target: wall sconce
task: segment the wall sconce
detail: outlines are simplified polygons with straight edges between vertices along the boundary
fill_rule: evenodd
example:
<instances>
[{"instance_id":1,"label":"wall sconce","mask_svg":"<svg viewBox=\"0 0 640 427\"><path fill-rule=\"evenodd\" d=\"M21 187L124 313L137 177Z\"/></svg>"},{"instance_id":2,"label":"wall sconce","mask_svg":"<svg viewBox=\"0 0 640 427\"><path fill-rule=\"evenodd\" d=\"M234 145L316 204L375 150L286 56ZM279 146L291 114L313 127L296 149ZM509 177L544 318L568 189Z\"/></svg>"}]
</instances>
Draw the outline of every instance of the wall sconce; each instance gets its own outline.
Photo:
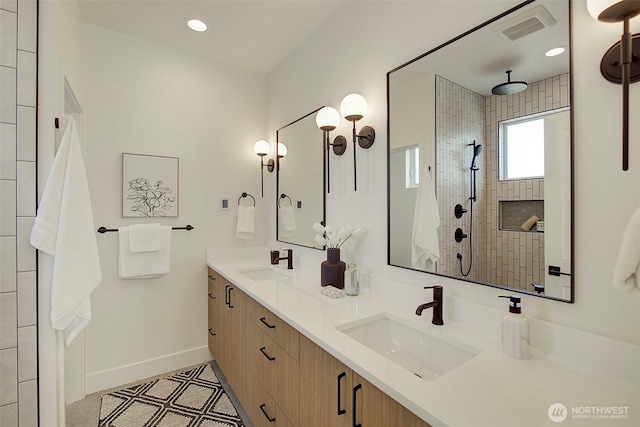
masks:
<instances>
[{"instance_id":1,"label":"wall sconce","mask_svg":"<svg viewBox=\"0 0 640 427\"><path fill-rule=\"evenodd\" d=\"M269 159L267 163L264 163L264 157L269 154L270 150L270 146L268 142L264 140L258 140L254 145L254 153L260 157L261 165L261 177L262 197L264 197L264 175L263 171L265 166L269 172L273 172L275 164L274 159Z\"/></svg>"},{"instance_id":2,"label":"wall sconce","mask_svg":"<svg viewBox=\"0 0 640 427\"><path fill-rule=\"evenodd\" d=\"M640 35L636 34L632 36L630 32L630 19L640 14L640 0L587 0L587 7L591 16L598 21L612 23L623 22L623 33L620 41L613 45L604 55L600 67L603 77L610 82L623 85L623 139L622 143L623 163L622 167L624 171L628 170L628 161L629 117L629 84L640 80L640 69L639 65L640 49ZM632 63L635 64L632 70Z\"/></svg>"},{"instance_id":3,"label":"wall sconce","mask_svg":"<svg viewBox=\"0 0 640 427\"><path fill-rule=\"evenodd\" d=\"M366 115L368 108L366 100L362 95L355 93L351 93L343 98L340 107L341 112L344 118L353 123L352 137L353 141L354 153L353 157L354 163L354 191L357 191L356 153L356 141L361 148L367 149L372 146L375 140L375 132L373 128L369 126L362 127L359 133L356 130L356 126L355 122L360 120Z\"/></svg>"},{"instance_id":4,"label":"wall sconce","mask_svg":"<svg viewBox=\"0 0 640 427\"><path fill-rule=\"evenodd\" d=\"M316 115L316 123L319 129L323 130L323 141L326 145L326 152L324 152L323 161L326 165L324 169L324 182L326 182L327 188L327 193L330 193L330 151L333 146L333 153L340 156L346 151L346 138L340 135L335 138L333 143L330 142L329 133L339 125L340 119L340 115L337 110L331 107L322 107Z\"/></svg>"},{"instance_id":5,"label":"wall sconce","mask_svg":"<svg viewBox=\"0 0 640 427\"><path fill-rule=\"evenodd\" d=\"M286 157L288 151L286 145L283 143L278 142L277 145L277 169L280 170L280 160L285 157Z\"/></svg>"}]
</instances>

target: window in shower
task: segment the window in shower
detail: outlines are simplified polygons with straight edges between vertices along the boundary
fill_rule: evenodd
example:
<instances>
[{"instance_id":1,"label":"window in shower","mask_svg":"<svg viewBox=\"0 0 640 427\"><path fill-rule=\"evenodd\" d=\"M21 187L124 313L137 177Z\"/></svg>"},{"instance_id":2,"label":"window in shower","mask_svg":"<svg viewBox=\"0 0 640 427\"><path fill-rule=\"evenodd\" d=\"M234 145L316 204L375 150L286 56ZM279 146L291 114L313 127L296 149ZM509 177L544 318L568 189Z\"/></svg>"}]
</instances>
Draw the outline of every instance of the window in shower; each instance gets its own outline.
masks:
<instances>
[{"instance_id":1,"label":"window in shower","mask_svg":"<svg viewBox=\"0 0 640 427\"><path fill-rule=\"evenodd\" d=\"M513 120L501 122L500 129L501 143L500 164L501 162L500 180L544 178L544 117L532 116Z\"/></svg>"},{"instance_id":2,"label":"window in shower","mask_svg":"<svg viewBox=\"0 0 640 427\"><path fill-rule=\"evenodd\" d=\"M419 146L415 146L406 149L405 154L406 167L405 184L405 188L418 188L420 180L419 177L419 171L420 167L419 158Z\"/></svg>"}]
</instances>

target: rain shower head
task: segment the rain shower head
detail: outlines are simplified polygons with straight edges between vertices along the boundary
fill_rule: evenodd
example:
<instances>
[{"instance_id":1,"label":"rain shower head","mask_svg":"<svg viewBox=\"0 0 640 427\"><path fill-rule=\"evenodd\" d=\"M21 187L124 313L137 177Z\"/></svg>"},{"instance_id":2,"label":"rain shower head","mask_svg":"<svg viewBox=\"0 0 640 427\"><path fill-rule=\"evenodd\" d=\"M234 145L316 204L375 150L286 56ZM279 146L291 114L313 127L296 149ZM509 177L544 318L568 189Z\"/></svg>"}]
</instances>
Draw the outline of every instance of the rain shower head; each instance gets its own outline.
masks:
<instances>
[{"instance_id":1,"label":"rain shower head","mask_svg":"<svg viewBox=\"0 0 640 427\"><path fill-rule=\"evenodd\" d=\"M511 77L510 77L512 70L507 70L506 73L508 77L507 82L497 85L492 88L492 94L497 95L509 95L518 93L523 91L527 88L528 84L523 81L511 81Z\"/></svg>"}]
</instances>

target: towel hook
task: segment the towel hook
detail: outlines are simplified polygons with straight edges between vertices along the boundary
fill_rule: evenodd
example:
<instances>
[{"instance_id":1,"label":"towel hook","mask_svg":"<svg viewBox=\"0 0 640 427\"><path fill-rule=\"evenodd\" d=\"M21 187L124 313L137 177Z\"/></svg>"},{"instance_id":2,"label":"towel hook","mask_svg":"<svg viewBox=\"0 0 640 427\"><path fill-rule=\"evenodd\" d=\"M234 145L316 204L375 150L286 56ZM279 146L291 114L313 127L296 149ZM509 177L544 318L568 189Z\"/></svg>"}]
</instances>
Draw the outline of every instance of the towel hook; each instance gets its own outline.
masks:
<instances>
[{"instance_id":1,"label":"towel hook","mask_svg":"<svg viewBox=\"0 0 640 427\"><path fill-rule=\"evenodd\" d=\"M282 207L280 203L285 198L289 200L290 204L290 206L292 206L292 202L291 198L287 195L283 193L282 193L278 201L278 207Z\"/></svg>"},{"instance_id":2,"label":"towel hook","mask_svg":"<svg viewBox=\"0 0 640 427\"><path fill-rule=\"evenodd\" d=\"M253 198L253 204L254 208L256 206L256 202L254 197L252 195L245 192L243 192L239 198L237 204L238 202L238 206L240 206L240 202L242 198L251 197L252 200Z\"/></svg>"}]
</instances>

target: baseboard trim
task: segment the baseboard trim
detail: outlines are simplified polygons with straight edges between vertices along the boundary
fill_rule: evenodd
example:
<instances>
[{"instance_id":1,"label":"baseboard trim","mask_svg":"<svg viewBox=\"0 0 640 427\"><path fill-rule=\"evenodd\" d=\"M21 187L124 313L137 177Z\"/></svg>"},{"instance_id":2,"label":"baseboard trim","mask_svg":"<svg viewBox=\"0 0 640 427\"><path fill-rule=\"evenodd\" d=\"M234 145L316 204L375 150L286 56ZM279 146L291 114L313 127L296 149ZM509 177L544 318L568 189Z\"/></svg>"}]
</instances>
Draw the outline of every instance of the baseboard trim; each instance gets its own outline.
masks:
<instances>
[{"instance_id":1,"label":"baseboard trim","mask_svg":"<svg viewBox=\"0 0 640 427\"><path fill-rule=\"evenodd\" d=\"M87 374L86 381L86 389L88 394L109 389L132 382L159 375L193 365L206 362L213 358L206 346L190 349L185 351L162 356L123 366L93 373Z\"/></svg>"}]
</instances>

